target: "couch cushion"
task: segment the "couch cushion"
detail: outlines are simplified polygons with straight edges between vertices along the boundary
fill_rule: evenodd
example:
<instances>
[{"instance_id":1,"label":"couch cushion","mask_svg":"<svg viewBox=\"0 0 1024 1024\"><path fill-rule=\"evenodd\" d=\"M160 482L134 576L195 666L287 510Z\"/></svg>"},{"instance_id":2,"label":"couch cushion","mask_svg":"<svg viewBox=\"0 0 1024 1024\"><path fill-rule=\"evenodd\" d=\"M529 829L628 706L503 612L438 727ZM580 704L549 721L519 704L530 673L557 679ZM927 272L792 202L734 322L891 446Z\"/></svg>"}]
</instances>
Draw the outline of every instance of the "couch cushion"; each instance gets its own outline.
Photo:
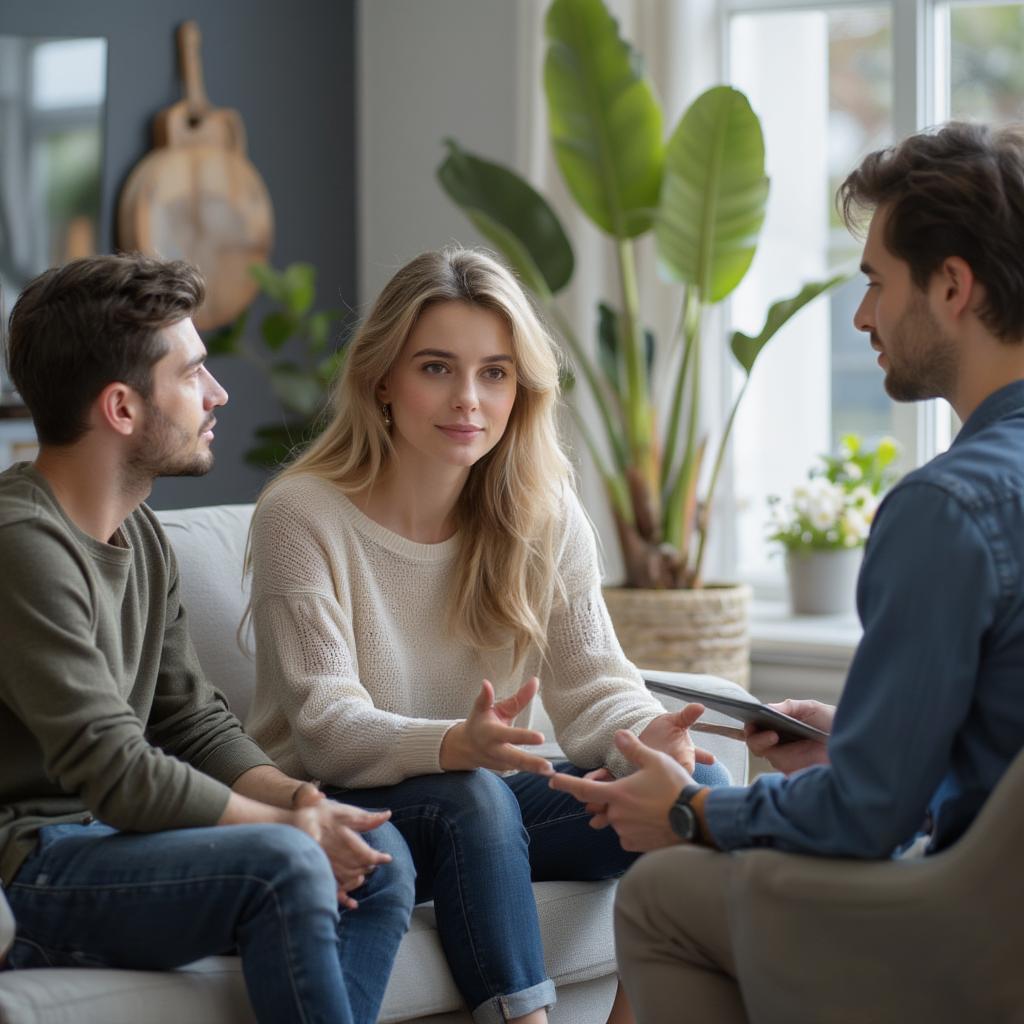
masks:
<instances>
[{"instance_id":1,"label":"couch cushion","mask_svg":"<svg viewBox=\"0 0 1024 1024\"><path fill-rule=\"evenodd\" d=\"M0 972L0 1024L180 1024L184 1021L199 1024L249 1024L254 1020L246 996L238 958L211 957L173 972L158 972L76 968ZM549 977L560 987L613 974L615 967L612 931L613 883L549 882L534 884ZM410 930L401 944L380 1017L381 1024L459 1010L463 1005L447 967L434 924L432 904L416 908Z\"/></svg>"},{"instance_id":2,"label":"couch cushion","mask_svg":"<svg viewBox=\"0 0 1024 1024\"><path fill-rule=\"evenodd\" d=\"M0 973L0 1024L198 1024L250 1024L254 1021L237 958L218 957L205 959L178 971L158 972L87 968L35 969Z\"/></svg>"},{"instance_id":3,"label":"couch cushion","mask_svg":"<svg viewBox=\"0 0 1024 1024\"><path fill-rule=\"evenodd\" d=\"M158 512L158 516L174 549L180 568L183 602L188 616L191 636L204 671L216 687L224 693L232 710L243 722L248 712L255 679L254 661L238 642L237 632L248 598L248 579L243 580L243 561L249 526L254 506L250 505L218 506ZM252 650L252 642L249 636L242 640Z\"/></svg>"}]
</instances>

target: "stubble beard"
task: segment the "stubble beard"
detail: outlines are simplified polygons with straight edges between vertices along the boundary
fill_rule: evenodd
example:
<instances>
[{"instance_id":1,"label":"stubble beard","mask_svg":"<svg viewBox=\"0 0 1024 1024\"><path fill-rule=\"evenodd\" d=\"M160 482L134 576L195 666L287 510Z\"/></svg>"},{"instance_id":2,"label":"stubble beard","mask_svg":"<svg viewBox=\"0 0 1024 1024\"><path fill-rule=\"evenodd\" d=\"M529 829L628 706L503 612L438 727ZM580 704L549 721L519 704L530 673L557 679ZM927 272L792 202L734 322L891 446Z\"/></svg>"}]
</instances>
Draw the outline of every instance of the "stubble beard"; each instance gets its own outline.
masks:
<instances>
[{"instance_id":1,"label":"stubble beard","mask_svg":"<svg viewBox=\"0 0 1024 1024\"><path fill-rule=\"evenodd\" d=\"M158 477L197 477L207 474L213 466L214 458L212 450L202 451L197 449L198 435L194 438L153 404L146 401L146 427L137 447L129 459L127 469L129 478L134 481L151 481ZM205 424L200 433L209 428Z\"/></svg>"},{"instance_id":2,"label":"stubble beard","mask_svg":"<svg viewBox=\"0 0 1024 1024\"><path fill-rule=\"evenodd\" d=\"M885 390L892 399L902 402L910 402L949 396L959 369L959 356L954 340L944 333L928 306L924 296L915 294L910 304L891 333L890 344L883 347L889 363L884 382Z\"/></svg>"}]
</instances>

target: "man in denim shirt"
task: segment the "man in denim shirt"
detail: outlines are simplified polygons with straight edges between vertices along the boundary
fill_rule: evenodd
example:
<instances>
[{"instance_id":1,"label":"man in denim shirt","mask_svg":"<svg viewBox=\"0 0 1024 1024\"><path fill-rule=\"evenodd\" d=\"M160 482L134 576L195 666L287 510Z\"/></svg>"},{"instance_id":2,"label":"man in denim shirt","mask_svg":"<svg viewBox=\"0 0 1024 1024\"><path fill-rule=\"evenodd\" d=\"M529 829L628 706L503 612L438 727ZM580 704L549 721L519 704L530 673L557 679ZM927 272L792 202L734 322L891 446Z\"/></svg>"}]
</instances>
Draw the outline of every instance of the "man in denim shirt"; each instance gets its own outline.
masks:
<instances>
[{"instance_id":1,"label":"man in denim shirt","mask_svg":"<svg viewBox=\"0 0 1024 1024\"><path fill-rule=\"evenodd\" d=\"M1024 133L954 123L869 156L839 189L847 225L861 209L873 211L861 266L868 288L853 320L878 352L888 394L899 402L945 397L964 424L950 450L905 477L880 504L868 543L856 598L864 630L837 709L810 701L786 701L778 708L832 733L827 746L807 740L780 746L774 733L751 733L748 745L780 769L745 787L701 789L686 773L624 733L617 740L639 771L613 783L561 778L551 785L571 790L597 812L596 824L611 823L627 849L653 850L689 841L724 850L761 847L829 856L885 859L925 832L928 852L940 851L961 837L1024 743L1024 231ZM683 871L692 865L671 854L640 863L620 891L617 922L624 982L641 1020L673 1020L680 1004L644 958L644 944L678 940L680 948L723 949L724 897L709 916L700 895L712 878ZM702 962L705 995L687 1003L713 1020L744 1019L727 951L714 971ZM668 894L693 914L670 936L654 931L651 899L664 901Z\"/></svg>"}]
</instances>

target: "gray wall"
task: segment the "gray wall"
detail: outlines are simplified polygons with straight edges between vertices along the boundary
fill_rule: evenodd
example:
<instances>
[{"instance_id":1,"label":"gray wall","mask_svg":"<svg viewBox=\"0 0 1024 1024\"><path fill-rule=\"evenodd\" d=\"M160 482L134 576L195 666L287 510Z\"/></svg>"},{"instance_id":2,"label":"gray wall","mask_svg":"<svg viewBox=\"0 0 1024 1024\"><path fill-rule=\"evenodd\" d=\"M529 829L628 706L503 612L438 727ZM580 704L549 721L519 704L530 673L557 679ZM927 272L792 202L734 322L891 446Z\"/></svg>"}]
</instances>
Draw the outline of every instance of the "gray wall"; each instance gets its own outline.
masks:
<instances>
[{"instance_id":1,"label":"gray wall","mask_svg":"<svg viewBox=\"0 0 1024 1024\"><path fill-rule=\"evenodd\" d=\"M117 197L128 172L149 149L152 115L181 97L174 31L183 20L197 18L202 34L202 57L207 92L213 105L238 108L247 127L249 156L267 184L275 209L276 239L271 261L278 266L302 259L318 267L320 305L356 304L355 135L355 0L221 0L199 4L177 0L87 0L0 0L0 34L55 36L105 36L109 42L101 249L111 250ZM254 427L281 414L260 372L235 358L211 359L211 369L229 391L232 400L218 416L215 469L203 479L158 480L150 502L164 508L254 500L266 476L242 462Z\"/></svg>"},{"instance_id":2,"label":"gray wall","mask_svg":"<svg viewBox=\"0 0 1024 1024\"><path fill-rule=\"evenodd\" d=\"M435 173L446 152L442 139L451 136L467 149L513 167L522 154L519 91L523 12L517 0L359 0L360 295L364 306L370 303L396 269L419 252L452 243L483 244L482 238L438 186Z\"/></svg>"}]
</instances>

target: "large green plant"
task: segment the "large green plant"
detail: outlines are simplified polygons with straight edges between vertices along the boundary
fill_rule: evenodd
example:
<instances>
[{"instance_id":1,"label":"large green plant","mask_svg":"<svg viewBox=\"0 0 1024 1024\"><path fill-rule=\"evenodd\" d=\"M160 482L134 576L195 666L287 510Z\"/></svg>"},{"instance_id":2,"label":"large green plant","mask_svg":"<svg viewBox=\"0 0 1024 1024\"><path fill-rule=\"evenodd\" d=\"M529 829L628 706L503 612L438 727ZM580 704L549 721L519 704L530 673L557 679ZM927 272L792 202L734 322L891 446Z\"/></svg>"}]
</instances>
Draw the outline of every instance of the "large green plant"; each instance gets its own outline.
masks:
<instances>
[{"instance_id":1,"label":"large green plant","mask_svg":"<svg viewBox=\"0 0 1024 1024\"><path fill-rule=\"evenodd\" d=\"M544 70L550 137L557 163L574 201L614 244L619 274L619 301L598 304L596 357L592 357L554 300L572 279L575 257L568 237L548 202L513 171L468 152L452 139L437 175L444 190L510 263L550 317L567 346L577 375L582 378L596 402L602 439L576 414L577 424L608 492L623 551L628 586L657 588L700 587L710 509L736 412L759 354L784 323L843 276L805 285L797 295L772 305L759 335L732 334L731 349L746 376L721 434L703 501L697 495L707 444L700 432L700 375L705 311L735 290L751 264L764 218L769 188L760 123L742 92L724 86L708 90L689 107L667 141L663 140L662 113L638 55L623 38L601 0L553 0L545 21L548 46ZM666 273L682 287L678 330L673 340L682 350L661 425L652 398L653 336L643 328L634 240L653 231L659 260Z\"/></svg>"}]
</instances>

